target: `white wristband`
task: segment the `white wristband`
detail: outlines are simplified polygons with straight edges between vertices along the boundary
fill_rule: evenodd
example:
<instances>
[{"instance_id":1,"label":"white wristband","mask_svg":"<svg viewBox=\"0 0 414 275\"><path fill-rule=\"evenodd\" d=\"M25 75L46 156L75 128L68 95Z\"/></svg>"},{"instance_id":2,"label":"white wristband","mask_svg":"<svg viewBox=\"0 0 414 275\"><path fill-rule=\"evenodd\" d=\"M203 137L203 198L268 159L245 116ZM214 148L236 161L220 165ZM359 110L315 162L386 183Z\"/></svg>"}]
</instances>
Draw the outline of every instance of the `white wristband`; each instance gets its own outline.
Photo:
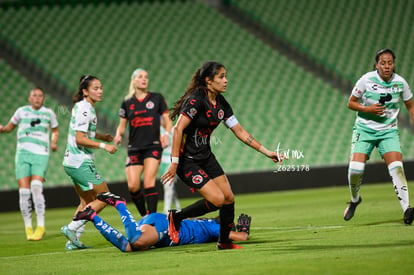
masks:
<instances>
[{"instance_id":1,"label":"white wristband","mask_svg":"<svg viewBox=\"0 0 414 275\"><path fill-rule=\"evenodd\" d=\"M171 157L171 162L174 163L179 164L179 157Z\"/></svg>"},{"instance_id":2,"label":"white wristband","mask_svg":"<svg viewBox=\"0 0 414 275\"><path fill-rule=\"evenodd\" d=\"M102 142L102 144L101 142L99 146L100 148L101 149L105 149L105 146L106 144Z\"/></svg>"}]
</instances>

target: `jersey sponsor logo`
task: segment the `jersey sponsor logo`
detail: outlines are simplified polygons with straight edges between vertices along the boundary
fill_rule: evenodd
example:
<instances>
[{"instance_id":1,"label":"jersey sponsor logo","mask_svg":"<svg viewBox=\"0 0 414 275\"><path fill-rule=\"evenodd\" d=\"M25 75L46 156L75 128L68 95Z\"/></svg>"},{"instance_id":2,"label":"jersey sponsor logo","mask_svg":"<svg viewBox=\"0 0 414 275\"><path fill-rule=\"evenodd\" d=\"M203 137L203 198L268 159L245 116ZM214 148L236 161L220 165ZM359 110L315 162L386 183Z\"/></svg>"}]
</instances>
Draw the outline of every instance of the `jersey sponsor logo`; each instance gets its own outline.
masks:
<instances>
[{"instance_id":1,"label":"jersey sponsor logo","mask_svg":"<svg viewBox=\"0 0 414 275\"><path fill-rule=\"evenodd\" d=\"M147 110L141 110L139 111L134 111L134 115L137 115L142 114L147 112Z\"/></svg>"},{"instance_id":2,"label":"jersey sponsor logo","mask_svg":"<svg viewBox=\"0 0 414 275\"><path fill-rule=\"evenodd\" d=\"M131 104L129 107L130 110L134 110L135 108L135 104Z\"/></svg>"},{"instance_id":3,"label":"jersey sponsor logo","mask_svg":"<svg viewBox=\"0 0 414 275\"><path fill-rule=\"evenodd\" d=\"M210 110L209 109L206 113L207 118L208 117L211 117L212 111Z\"/></svg>"},{"instance_id":4,"label":"jersey sponsor logo","mask_svg":"<svg viewBox=\"0 0 414 275\"><path fill-rule=\"evenodd\" d=\"M94 117L91 122L92 125L96 125L97 123L97 117Z\"/></svg>"},{"instance_id":5,"label":"jersey sponsor logo","mask_svg":"<svg viewBox=\"0 0 414 275\"><path fill-rule=\"evenodd\" d=\"M154 150L153 152L152 150L152 154L154 157L158 157L159 156L159 152Z\"/></svg>"},{"instance_id":6,"label":"jersey sponsor logo","mask_svg":"<svg viewBox=\"0 0 414 275\"><path fill-rule=\"evenodd\" d=\"M196 99L191 99L189 103L191 104L189 105L193 105L197 102Z\"/></svg>"},{"instance_id":7,"label":"jersey sponsor logo","mask_svg":"<svg viewBox=\"0 0 414 275\"><path fill-rule=\"evenodd\" d=\"M85 118L88 114L88 112L86 111L82 113L84 117L85 115Z\"/></svg>"},{"instance_id":8,"label":"jersey sponsor logo","mask_svg":"<svg viewBox=\"0 0 414 275\"><path fill-rule=\"evenodd\" d=\"M379 100L379 103L383 105L386 103L384 102L388 102L392 100L392 95L388 93L384 94L382 92Z\"/></svg>"},{"instance_id":9,"label":"jersey sponsor logo","mask_svg":"<svg viewBox=\"0 0 414 275\"><path fill-rule=\"evenodd\" d=\"M149 109L153 109L155 105L152 101L148 101L146 104L146 108Z\"/></svg>"},{"instance_id":10,"label":"jersey sponsor logo","mask_svg":"<svg viewBox=\"0 0 414 275\"><path fill-rule=\"evenodd\" d=\"M218 117L221 121L222 120L224 116L224 112L221 108L218 113Z\"/></svg>"},{"instance_id":11,"label":"jersey sponsor logo","mask_svg":"<svg viewBox=\"0 0 414 275\"><path fill-rule=\"evenodd\" d=\"M183 175L187 178L188 178L192 175L192 171L190 171L186 173Z\"/></svg>"},{"instance_id":12,"label":"jersey sponsor logo","mask_svg":"<svg viewBox=\"0 0 414 275\"><path fill-rule=\"evenodd\" d=\"M192 177L192 182L197 185L202 183L203 181L203 177L200 175L196 175Z\"/></svg>"},{"instance_id":13,"label":"jersey sponsor logo","mask_svg":"<svg viewBox=\"0 0 414 275\"><path fill-rule=\"evenodd\" d=\"M41 121L39 118L35 120L32 120L30 123L31 127L35 127L36 125L41 123Z\"/></svg>"},{"instance_id":14,"label":"jersey sponsor logo","mask_svg":"<svg viewBox=\"0 0 414 275\"><path fill-rule=\"evenodd\" d=\"M131 120L131 126L136 128L139 127L145 126L149 126L153 125L153 123L154 117L135 117L135 118Z\"/></svg>"}]
</instances>

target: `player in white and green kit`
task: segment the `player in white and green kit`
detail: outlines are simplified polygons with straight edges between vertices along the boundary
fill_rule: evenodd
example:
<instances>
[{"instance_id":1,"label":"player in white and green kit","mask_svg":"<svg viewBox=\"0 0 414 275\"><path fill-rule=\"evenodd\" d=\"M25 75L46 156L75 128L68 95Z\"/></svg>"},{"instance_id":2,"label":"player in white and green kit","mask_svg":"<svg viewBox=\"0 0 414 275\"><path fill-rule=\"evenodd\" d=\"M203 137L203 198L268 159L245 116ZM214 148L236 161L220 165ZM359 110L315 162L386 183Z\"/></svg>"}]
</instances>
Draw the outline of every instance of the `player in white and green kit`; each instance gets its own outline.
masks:
<instances>
[{"instance_id":1,"label":"player in white and green kit","mask_svg":"<svg viewBox=\"0 0 414 275\"><path fill-rule=\"evenodd\" d=\"M407 182L403 168L402 157L397 121L401 100L406 107L412 120L414 121L414 105L412 101L412 93L409 86L404 78L394 72L394 66L395 54L389 49L382 49L376 53L375 60L375 70L367 73L359 79L354 88L348 102L348 108L358 112L353 130L351 153L351 160L349 164L348 177L349 185L351 196L351 201L346 209L344 213L344 220L350 220L353 216L356 208L361 201L360 190L361 181L364 171L366 162L369 158L372 151L376 146L387 166L404 215L404 224L412 224L414 217L414 208L410 207Z\"/></svg>"},{"instance_id":2,"label":"player in white and green kit","mask_svg":"<svg viewBox=\"0 0 414 275\"><path fill-rule=\"evenodd\" d=\"M173 203L175 205L174 209L180 210L181 207L175 187L175 185L178 179L177 175L174 180L169 184L163 184L164 196L164 204L163 211L166 215L170 209ZM171 149L172 135L168 134L169 141L169 145L163 149L161 160L159 168L159 174L162 175L166 172L171 162ZM160 127L161 137L167 133L163 127Z\"/></svg>"},{"instance_id":3,"label":"player in white and green kit","mask_svg":"<svg viewBox=\"0 0 414 275\"><path fill-rule=\"evenodd\" d=\"M96 168L93 153L94 149L102 149L112 154L117 151L117 147L113 145L101 142L101 141L110 142L113 140L113 136L100 134L96 132L97 124L97 116L94 108L94 104L102 100L103 92L102 84L98 78L89 75L81 77L79 85L78 92L74 98L75 104L72 110L72 114L69 127L67 143L63 164L66 173L69 175L73 182L75 190L79 197L80 201L75 213L83 209L89 204L96 199L98 193L109 191L108 186ZM69 239L66 245L66 249L70 250L74 249L85 248L84 244L79 241L80 236L85 228L85 221L72 221L67 225L63 226L61 230L64 235ZM99 212L106 205L98 200L94 209Z\"/></svg>"},{"instance_id":4,"label":"player in white and green kit","mask_svg":"<svg viewBox=\"0 0 414 275\"><path fill-rule=\"evenodd\" d=\"M42 89L38 87L30 91L29 99L30 105L24 106L17 109L10 121L6 126L0 125L0 133L8 133L18 127L17 134L17 146L15 162L15 171L19 189L19 206L24 221L27 240L41 240L45 233L45 199L43 193L43 183L45 180L49 157L50 150L57 151L58 131L58 123L56 115L52 110L43 106L44 100L44 93ZM33 232L32 221L32 204L31 199L32 199L36 214L37 229ZM51 143L50 142L50 132L52 132Z\"/></svg>"}]
</instances>

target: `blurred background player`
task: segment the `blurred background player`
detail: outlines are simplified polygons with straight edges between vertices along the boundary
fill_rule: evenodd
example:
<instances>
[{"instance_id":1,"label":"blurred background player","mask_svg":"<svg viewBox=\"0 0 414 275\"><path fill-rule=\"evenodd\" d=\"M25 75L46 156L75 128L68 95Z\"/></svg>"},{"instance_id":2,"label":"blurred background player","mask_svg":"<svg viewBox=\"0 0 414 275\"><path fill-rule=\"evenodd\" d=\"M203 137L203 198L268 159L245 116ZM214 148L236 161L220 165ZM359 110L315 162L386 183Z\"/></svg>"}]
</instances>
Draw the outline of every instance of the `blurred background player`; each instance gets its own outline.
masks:
<instances>
[{"instance_id":1,"label":"blurred background player","mask_svg":"<svg viewBox=\"0 0 414 275\"><path fill-rule=\"evenodd\" d=\"M226 92L228 81L225 66L217 62L207 62L194 72L190 83L184 95L176 101L171 115L172 119L178 117L173 134L171 158L172 162L167 171L162 177L162 182L167 185L174 180L176 175L187 185L192 189L200 193L204 198L184 208L180 211L170 211L169 216L169 234L174 243L179 243L179 233L181 221L188 218L197 217L219 209L220 225L220 235L217 245L218 249L238 249L242 247L233 244L228 236L234 224L234 195L230 184L222 168L211 151L210 142L211 134L222 121L233 133L238 139L276 162L281 160L285 157L269 150L253 138L241 125L235 116L231 107L222 94Z\"/></svg>"},{"instance_id":2,"label":"blurred background player","mask_svg":"<svg viewBox=\"0 0 414 275\"><path fill-rule=\"evenodd\" d=\"M395 73L395 55L393 51L389 49L382 49L376 53L375 58L374 71L368 72L360 78L354 87L348 101L348 108L357 112L355 124L353 129L351 153L351 159L349 164L348 177L351 199L349 206L345 209L344 218L347 221L353 217L357 206L362 200L359 192L366 161L368 160L373 149L377 147L388 168L394 187L404 215L404 224L411 224L414 218L414 209L410 207L407 181L405 175L402 160L401 148L397 123L400 101L402 100L408 111L412 121L414 121L414 106L412 100L412 93L409 86L404 78Z\"/></svg>"},{"instance_id":3,"label":"blurred background player","mask_svg":"<svg viewBox=\"0 0 414 275\"><path fill-rule=\"evenodd\" d=\"M72 110L72 114L69 127L66 150L63 162L64 169L67 174L72 180L76 192L79 197L80 202L75 213L85 208L85 206L95 200L98 193L109 191L107 184L96 168L94 158L93 149L101 149L113 154L117 151L116 145L107 144L101 141L110 142L114 139L110 134L104 135L96 132L97 124L97 118L94 106L96 102L101 102L103 95L103 88L100 80L96 76L87 75L81 77L79 83L78 91L73 100L75 104ZM67 225L63 226L61 229L62 234L68 239L66 246L67 250L86 248L86 246L80 241L80 237L84 230L86 221L72 221ZM95 208L98 212L104 208L107 204L97 201Z\"/></svg>"},{"instance_id":4,"label":"blurred background player","mask_svg":"<svg viewBox=\"0 0 414 275\"><path fill-rule=\"evenodd\" d=\"M24 221L26 236L27 240L37 241L42 239L45 233L45 199L43 193L43 184L45 179L49 158L50 148L53 152L57 150L57 143L59 134L57 117L53 110L43 106L45 98L44 92L41 88L37 87L31 90L28 98L30 105L24 106L17 109L10 121L6 126L0 125L0 133L11 133L18 125L17 136L17 147L15 161L15 171L19 189L19 204L21 213ZM32 200L35 209L37 226L33 233L32 220ZM50 138L50 132L52 133Z\"/></svg>"},{"instance_id":5,"label":"blurred background player","mask_svg":"<svg viewBox=\"0 0 414 275\"><path fill-rule=\"evenodd\" d=\"M120 144L128 123L129 129L128 150L128 155L125 169L130 197L135 204L141 216L157 211L158 196L158 192L155 185L163 147L168 146L169 142L167 137L170 135L172 124L165 99L161 94L148 91L149 79L148 72L143 69L139 68L132 73L130 83L129 92L122 103L119 113L120 120L114 140L115 144ZM164 120L166 133L160 138L160 129L161 119ZM143 173L143 189L141 185L141 177Z\"/></svg>"},{"instance_id":6,"label":"blurred background player","mask_svg":"<svg viewBox=\"0 0 414 275\"><path fill-rule=\"evenodd\" d=\"M164 204L163 211L166 215L171 208L172 204L174 204L174 209L179 210L181 209L181 207L175 187L178 177L176 176L171 184L163 184L164 196ZM162 175L166 172L171 162L171 148L172 136L168 134L169 138L169 145L163 149L159 170L159 174ZM162 126L160 129L162 137L166 132Z\"/></svg>"},{"instance_id":7,"label":"blurred background player","mask_svg":"<svg viewBox=\"0 0 414 275\"><path fill-rule=\"evenodd\" d=\"M105 238L122 252L127 252L147 250L152 247L165 247L175 245L179 245L203 243L217 241L220 233L220 225L216 219L201 219L183 220L181 225L180 236L180 242L176 244L172 242L167 233L168 229L168 222L167 215L159 213L150 213L137 222L129 211L126 206L125 199L111 193L110 192L98 194L97 198L115 207L119 214L126 233L126 237L121 233L106 222L96 214L93 203L84 210L77 213L74 219L79 220L85 219L91 220L97 229ZM237 231L230 231L230 238L235 241L246 241L249 237L251 217L242 213L238 220Z\"/></svg>"}]
</instances>

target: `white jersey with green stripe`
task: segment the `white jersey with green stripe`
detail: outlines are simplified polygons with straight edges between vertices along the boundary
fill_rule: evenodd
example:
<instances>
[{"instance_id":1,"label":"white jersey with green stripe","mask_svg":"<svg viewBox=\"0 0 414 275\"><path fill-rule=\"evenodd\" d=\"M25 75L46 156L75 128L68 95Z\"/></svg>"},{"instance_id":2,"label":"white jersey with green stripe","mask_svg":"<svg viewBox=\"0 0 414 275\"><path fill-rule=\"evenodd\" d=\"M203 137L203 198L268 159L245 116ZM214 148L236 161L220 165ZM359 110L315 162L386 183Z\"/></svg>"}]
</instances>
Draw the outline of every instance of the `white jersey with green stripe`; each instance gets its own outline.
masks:
<instances>
[{"instance_id":1,"label":"white jersey with green stripe","mask_svg":"<svg viewBox=\"0 0 414 275\"><path fill-rule=\"evenodd\" d=\"M18 125L17 136L17 153L25 151L40 155L49 155L50 149L50 129L59 127L56 115L53 110L50 109L43 106L37 110L34 109L29 105L18 108L11 119L11 121L14 125Z\"/></svg>"},{"instance_id":2,"label":"white jersey with green stripe","mask_svg":"<svg viewBox=\"0 0 414 275\"><path fill-rule=\"evenodd\" d=\"M362 105L367 106L379 103L383 104L386 107L383 115L380 116L364 112L357 112L355 126L370 131L379 131L391 129L396 129L398 123L397 119L401 104L400 99L407 101L412 98L412 93L408 84L404 78L395 73L394 73L389 82L384 82L376 71L371 71L362 76L357 82L352 91L352 95L360 99Z\"/></svg>"},{"instance_id":3,"label":"white jersey with green stripe","mask_svg":"<svg viewBox=\"0 0 414 275\"><path fill-rule=\"evenodd\" d=\"M73 106L71 117L68 133L67 144L64 158L63 165L69 167L79 168L85 160L93 160L94 157L93 153L93 149L78 145L76 142L75 133L78 131L85 133L89 139L94 139L96 134L97 118L95 110L93 106L85 99L78 102Z\"/></svg>"}]
</instances>

